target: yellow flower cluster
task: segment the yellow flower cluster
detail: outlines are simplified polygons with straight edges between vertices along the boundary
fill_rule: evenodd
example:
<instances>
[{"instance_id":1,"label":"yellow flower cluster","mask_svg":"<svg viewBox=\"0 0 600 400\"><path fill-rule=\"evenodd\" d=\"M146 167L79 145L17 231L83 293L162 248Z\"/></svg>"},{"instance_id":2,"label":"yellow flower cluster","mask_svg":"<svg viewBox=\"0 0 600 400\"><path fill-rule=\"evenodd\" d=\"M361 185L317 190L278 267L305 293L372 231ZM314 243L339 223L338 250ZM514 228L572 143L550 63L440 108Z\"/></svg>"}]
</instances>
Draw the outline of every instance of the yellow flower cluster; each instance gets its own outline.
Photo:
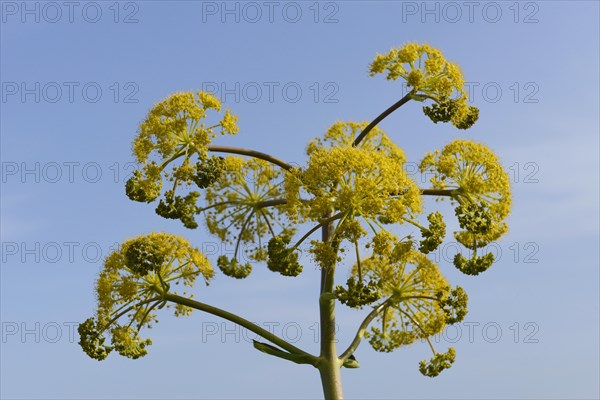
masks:
<instances>
[{"instance_id":1,"label":"yellow flower cluster","mask_svg":"<svg viewBox=\"0 0 600 400\"><path fill-rule=\"evenodd\" d=\"M118 250L114 251L107 257L96 284L97 306L96 315L80 325L79 330L81 339L80 344L86 353L92 357L100 360L105 358L114 348L122 355L132 358L139 358L147 353L146 346L152 343L149 339L144 340L139 337L140 330L144 327L151 327L151 322L157 322L154 310L164 306L163 296L167 293L177 293L170 290L171 285L180 285L192 287L197 277L202 276L207 284L213 274L213 270L206 257L184 239L178 236L162 233L153 233L125 241ZM176 306L175 315L187 315L191 310ZM106 332L111 332L111 346L104 344Z\"/></svg>"},{"instance_id":2,"label":"yellow flower cluster","mask_svg":"<svg viewBox=\"0 0 600 400\"><path fill-rule=\"evenodd\" d=\"M221 104L218 99L209 93L203 92L179 92L171 95L164 100L158 103L151 109L139 128L139 132L133 143L133 151L139 163L146 162L151 153L156 150L162 159L166 160L173 156L196 152L202 155L206 153L206 147L216 135L215 129L220 127L221 134L235 134L240 130L237 126L237 118L227 110L221 121L214 126L207 126L202 121L207 117L207 111L211 109L217 111L221 111Z\"/></svg>"},{"instance_id":3,"label":"yellow flower cluster","mask_svg":"<svg viewBox=\"0 0 600 400\"><path fill-rule=\"evenodd\" d=\"M209 110L221 111L221 103L217 98L206 92L187 92L173 94L153 107L140 125L139 132L133 143L133 150L138 162L141 166L126 183L126 193L131 200L145 202L152 202L160 196L164 178L173 183L156 209L157 214L170 219L180 219L187 228L193 229L198 226L194 218L199 209L195 203L200 194L193 190L184 195L176 195L178 186L190 187L195 183L199 189L203 189L219 177L221 163L219 157L209 157L207 153L209 144L219 131L223 134L236 134L239 130L236 117L227 109L221 120L212 126L207 126L204 121ZM167 171L166 167L178 158L183 158L181 164Z\"/></svg>"},{"instance_id":4,"label":"yellow flower cluster","mask_svg":"<svg viewBox=\"0 0 600 400\"><path fill-rule=\"evenodd\" d=\"M436 266L423 254L413 249L410 242L405 243L397 242L385 253L376 254L360 263L362 272L367 280L375 281L380 283L380 294L382 298L387 298L387 308L377 317L382 328L374 327L368 335L371 343L375 350L389 352L400 346L409 344L419 339L424 339L441 332L446 323L446 313L439 301L438 294L449 292L449 285ZM358 266L354 266L353 274L358 275Z\"/></svg>"},{"instance_id":5,"label":"yellow flower cluster","mask_svg":"<svg viewBox=\"0 0 600 400\"><path fill-rule=\"evenodd\" d=\"M284 219L282 205L269 203L284 198L283 187L283 173L281 168L261 159L245 159L234 156L225 157L221 177L206 189L206 201L211 205L205 208L206 221L209 231L221 240L235 245L233 258L238 259L242 245L248 256L257 261L264 261L267 257L267 246L268 240L265 236L275 237L283 232L287 234L294 232ZM226 265L224 258L221 264Z\"/></svg>"},{"instance_id":6,"label":"yellow flower cluster","mask_svg":"<svg viewBox=\"0 0 600 400\"><path fill-rule=\"evenodd\" d=\"M501 237L508 229L505 220L510 212L511 200L511 193L509 176L503 168L495 154L488 148L482 144L467 140L455 140L443 148L441 152L430 153L425 156L420 165L421 172L429 172L434 174L430 181L436 189L454 189L452 199L457 205L456 212L460 225L465 230L454 233L455 238L466 247L474 251L471 265L466 265L467 261L458 257L455 261L455 265L465 273L476 274L488 268L493 261L493 257L490 253L483 259L476 259L476 250Z\"/></svg>"},{"instance_id":7,"label":"yellow flower cluster","mask_svg":"<svg viewBox=\"0 0 600 400\"><path fill-rule=\"evenodd\" d=\"M402 223L404 216L420 212L421 208L420 192L416 184L404 171L405 157L403 151L392 143L382 130L375 128L357 148L352 145L354 139L367 124L350 122L338 122L331 127L323 137L313 140L309 145L307 151L309 158L307 168L293 170L286 175L287 210L292 219L306 219L319 222L324 215L341 213L341 219L337 230L338 234L352 241L363 235L359 224L354 219L359 218L376 223Z\"/></svg>"},{"instance_id":8,"label":"yellow flower cluster","mask_svg":"<svg viewBox=\"0 0 600 400\"><path fill-rule=\"evenodd\" d=\"M365 336L376 351L389 352L423 339L428 342L434 355L430 362L422 361L419 369L425 376L436 376L443 370L450 367L455 357L454 350L450 349L447 353L440 354L436 352L429 338L441 332L447 324L452 324L462 321L467 312L467 296L462 288L451 289L436 265L420 252L414 249L412 241L399 241L394 235L381 230L372 240L373 256L358 262L353 269L347 290L341 293L349 296L351 289L365 299L364 303L356 303L356 299L341 299L346 305L353 306L367 304L381 298L385 300L372 307L378 310L376 318L379 326L372 326L370 332L365 332ZM363 277L368 281L368 285L361 284Z\"/></svg>"},{"instance_id":9,"label":"yellow flower cluster","mask_svg":"<svg viewBox=\"0 0 600 400\"><path fill-rule=\"evenodd\" d=\"M416 91L439 99L450 98L454 93L463 91L464 79L458 65L447 61L441 51L426 44L408 43L401 48L391 49L389 53L377 55L371 65L370 70L371 75L387 72L386 79L391 80L396 80L401 77Z\"/></svg>"},{"instance_id":10,"label":"yellow flower cluster","mask_svg":"<svg viewBox=\"0 0 600 400\"><path fill-rule=\"evenodd\" d=\"M455 195L451 198L462 205L479 204L484 204L492 224L480 238L487 242L495 240L508 230L504 220L510 212L511 200L511 192L509 176L502 166L497 156L485 145L468 140L458 139L445 146L441 152L428 153L421 162L420 166L421 172L428 172L434 175L430 180L435 189L456 189Z\"/></svg>"},{"instance_id":11,"label":"yellow flower cluster","mask_svg":"<svg viewBox=\"0 0 600 400\"><path fill-rule=\"evenodd\" d=\"M466 129L473 125L478 117L478 109L467 105L468 96L464 89L465 82L459 66L446 60L441 51L426 44L408 43L402 47L392 49L386 54L378 54L370 66L370 75L373 76L380 73L386 73L386 79L393 80L403 78L411 88L411 98L420 101L428 99L432 100L436 103L430 107L424 107L424 112L435 122L451 122L460 129Z\"/></svg>"}]
</instances>

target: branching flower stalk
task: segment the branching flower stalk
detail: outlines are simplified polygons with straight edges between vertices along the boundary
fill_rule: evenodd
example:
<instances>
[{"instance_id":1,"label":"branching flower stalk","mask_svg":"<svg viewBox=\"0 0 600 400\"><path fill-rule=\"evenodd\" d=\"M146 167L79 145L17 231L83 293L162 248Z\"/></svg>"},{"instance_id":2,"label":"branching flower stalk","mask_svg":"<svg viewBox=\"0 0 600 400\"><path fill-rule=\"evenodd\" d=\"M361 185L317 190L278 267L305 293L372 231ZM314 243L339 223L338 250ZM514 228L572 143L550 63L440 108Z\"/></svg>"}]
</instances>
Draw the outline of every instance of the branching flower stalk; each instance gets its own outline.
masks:
<instances>
[{"instance_id":1,"label":"branching flower stalk","mask_svg":"<svg viewBox=\"0 0 600 400\"><path fill-rule=\"evenodd\" d=\"M434 355L417 366L422 375L433 377L450 367L457 356L453 347L440 354L429 339L449 325L462 321L467 312L467 294L461 287L451 287L439 267L426 256L446 240L446 223L440 211L426 211L425 196L450 200L461 229L453 235L467 250L467 258L460 252L454 259L454 267L468 275L479 275L494 263L493 254L481 254L481 249L507 232L506 219L510 211L511 197L508 176L493 151L480 143L460 139L424 156L419 169L432 174L431 187L419 187L403 168L407 160L403 150L378 126L382 120L411 101L426 103L422 111L434 122L449 122L461 130L471 127L478 118L478 109L467 104L462 73L457 65L446 60L440 51L424 44L411 43L376 56L370 67L370 75L385 74L388 80L404 79L411 91L370 122L337 122L306 146L307 163L301 168L261 151L212 144L219 136L238 134L237 117L209 92L175 93L155 105L146 116L132 145L139 166L126 184L126 195L132 200L145 203L157 202L156 213L164 218L180 220L187 229L197 229L200 216L209 232L235 248L233 257L219 256L216 263L221 273L236 279L244 279L260 264L288 279L301 274L304 266L299 257L300 245L306 245L321 274L318 296L320 328L320 354L311 354L240 316L194 299L198 291L198 278L208 286L215 273L210 261L184 238L164 233L152 233L129 239L107 257L96 284L97 311L79 326L80 345L90 357L103 361L113 350L134 360L147 354L151 340L139 336L157 322L158 311L173 308L175 316L188 316L194 309L226 319L256 334L262 341L255 340L252 345L261 352L297 364L309 365L319 370L325 399L343 399L341 368L359 368L355 353L365 339L375 351L388 352L425 340ZM351 341L340 354L335 333L336 303L358 310L369 309ZM355 260L349 269L341 263L343 254L352 254ZM335 284L344 274L345 284ZM415 228L422 240L414 239ZM320 241L313 236L320 230Z\"/></svg>"}]
</instances>

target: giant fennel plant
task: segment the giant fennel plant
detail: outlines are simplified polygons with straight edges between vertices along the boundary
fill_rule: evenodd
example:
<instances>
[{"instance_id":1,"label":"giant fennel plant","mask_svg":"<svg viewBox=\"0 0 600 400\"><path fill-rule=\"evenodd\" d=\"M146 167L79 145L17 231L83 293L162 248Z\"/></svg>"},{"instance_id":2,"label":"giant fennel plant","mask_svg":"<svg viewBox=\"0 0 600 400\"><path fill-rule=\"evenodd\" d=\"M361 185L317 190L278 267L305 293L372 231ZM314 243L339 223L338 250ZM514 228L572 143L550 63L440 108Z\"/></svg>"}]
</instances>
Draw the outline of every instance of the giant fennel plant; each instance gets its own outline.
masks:
<instances>
[{"instance_id":1,"label":"giant fennel plant","mask_svg":"<svg viewBox=\"0 0 600 400\"><path fill-rule=\"evenodd\" d=\"M210 233L235 247L233 257L221 256L215 262L220 271L231 278L244 279L259 265L287 277L297 276L304 270L299 257L299 246L305 244L321 272L318 301L320 318L320 354L310 354L244 318L194 299L190 292L199 278L207 285L215 273L208 259L184 238L166 233L152 233L128 240L107 257L96 284L97 311L79 326L80 345L91 358L104 360L112 350L133 359L146 355L152 340L141 337L141 331L157 322L157 313L166 305L179 317L198 310L229 320L261 336L265 342L254 341L254 347L264 353L299 364L308 364L319 370L325 399L343 398L340 368L358 368L354 352L364 338L376 351L387 352L418 342L429 344L433 357L420 363L419 371L432 378L453 364L456 354L453 348L438 353L430 339L450 324L461 322L467 313L467 295L461 287L452 287L428 255L446 239L446 224L439 210L424 214L424 196L450 200L461 230L454 233L454 238L468 250L455 256L453 265L464 274L477 275L488 269L494 261L493 253L482 254L482 249L506 233L511 200L509 180L496 155L484 145L470 140L455 140L442 149L426 154L420 163L420 171L432 174L431 186L423 189L405 172L406 154L378 126L380 121L409 101L423 102L423 113L434 122L449 122L459 129L468 129L478 120L478 109L468 105L461 70L438 50L425 44L410 43L379 56L370 65L370 75L385 74L387 80L405 80L410 92L371 122L336 122L321 136L307 144L307 163L300 168L262 152L212 144L221 135L238 134L237 117L223 108L219 100L207 92L175 93L154 106L141 124L132 145L139 167L126 184L126 195L135 202L156 203L156 213L165 218L180 220L190 230L198 227L197 217L203 219ZM337 302L355 309L367 309L353 339L343 351L338 351L335 328L335 309ZM355 261L349 270L342 271L342 254L350 254ZM420 239L398 233L409 227L420 232ZM336 282L336 273L349 278L344 283ZM252 247L249 257L242 257L242 248Z\"/></svg>"}]
</instances>

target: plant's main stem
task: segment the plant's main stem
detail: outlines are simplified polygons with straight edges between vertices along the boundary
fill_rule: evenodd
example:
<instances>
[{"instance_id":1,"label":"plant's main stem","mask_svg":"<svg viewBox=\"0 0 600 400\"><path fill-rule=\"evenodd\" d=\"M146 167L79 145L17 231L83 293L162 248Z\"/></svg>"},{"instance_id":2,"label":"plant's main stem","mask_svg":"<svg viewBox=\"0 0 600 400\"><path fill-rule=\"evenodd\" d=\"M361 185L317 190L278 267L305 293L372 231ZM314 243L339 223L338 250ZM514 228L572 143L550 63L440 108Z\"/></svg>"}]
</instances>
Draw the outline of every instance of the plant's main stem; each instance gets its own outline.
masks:
<instances>
[{"instance_id":1,"label":"plant's main stem","mask_svg":"<svg viewBox=\"0 0 600 400\"><path fill-rule=\"evenodd\" d=\"M343 395L341 377L341 370L342 361L338 358L336 349L335 298L333 295L334 287L335 263L328 266L322 266L321 275L321 288L319 300L320 318L320 333L321 345L320 360L318 365L325 399L330 400L334 400L343 399ZM322 241L329 244L332 232L332 221L322 226Z\"/></svg>"}]
</instances>

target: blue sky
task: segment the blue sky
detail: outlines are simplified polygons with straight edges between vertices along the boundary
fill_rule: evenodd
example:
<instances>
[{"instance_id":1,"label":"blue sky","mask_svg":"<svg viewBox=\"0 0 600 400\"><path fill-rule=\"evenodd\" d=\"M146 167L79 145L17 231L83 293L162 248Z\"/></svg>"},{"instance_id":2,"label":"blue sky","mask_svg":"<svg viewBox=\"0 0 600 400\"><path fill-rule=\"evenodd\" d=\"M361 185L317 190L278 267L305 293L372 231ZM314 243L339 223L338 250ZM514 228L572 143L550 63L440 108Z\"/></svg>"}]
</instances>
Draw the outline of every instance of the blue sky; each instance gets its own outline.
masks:
<instances>
[{"instance_id":1,"label":"blue sky","mask_svg":"<svg viewBox=\"0 0 600 400\"><path fill-rule=\"evenodd\" d=\"M321 389L317 371L271 358L252 349L250 335L209 315L197 313L184 320L164 315L149 334L154 342L147 357L134 361L113 355L101 364L88 358L79 347L72 328L94 311L93 285L103 257L121 240L155 230L182 234L200 248L229 252L201 227L193 232L155 215L153 207L129 201L124 194L124 181L132 169L130 143L144 114L157 101L176 91L218 87L226 105L240 117L240 135L220 142L259 149L294 163L303 163L305 144L337 120L370 120L402 96L402 84L368 76L367 68L374 55L409 41L429 42L461 65L472 90L472 102L482 110L479 122L468 132L430 123L416 103L409 103L381 124L413 161L458 137L473 138L494 148L510 173L514 192L509 234L494 246L499 261L477 279L460 275L451 267L452 246L435 254L445 275L470 293L470 311L465 321L438 338L440 350L452 344L459 354L455 366L434 380L419 375L417 361L430 357L425 343L387 354L376 353L365 343L356 352L362 368L342 371L347 398L508 398L599 398L599 98L599 2L558 1L516 2L208 2L194 1L72 2L2 2L0 50L1 112L1 323L1 398L320 398ZM310 265L297 280L283 279L258 266L247 281L238 282L219 275L208 288L199 288L197 297L248 318L315 352L318 274ZM362 315L339 307L340 347L346 347Z\"/></svg>"}]
</instances>

